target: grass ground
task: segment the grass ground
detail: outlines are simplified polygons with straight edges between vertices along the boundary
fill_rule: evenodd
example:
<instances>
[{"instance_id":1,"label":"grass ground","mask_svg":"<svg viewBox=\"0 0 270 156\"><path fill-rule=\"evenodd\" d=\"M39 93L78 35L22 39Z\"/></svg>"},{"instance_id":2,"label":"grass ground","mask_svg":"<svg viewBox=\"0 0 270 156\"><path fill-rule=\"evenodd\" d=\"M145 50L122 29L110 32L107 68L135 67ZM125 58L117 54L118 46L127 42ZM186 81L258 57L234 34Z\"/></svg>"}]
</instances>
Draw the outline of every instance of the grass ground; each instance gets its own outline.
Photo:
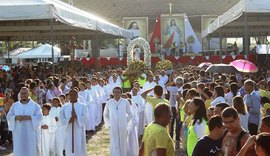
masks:
<instances>
[{"instance_id":1,"label":"grass ground","mask_svg":"<svg viewBox=\"0 0 270 156\"><path fill-rule=\"evenodd\" d=\"M107 128L103 125L96 133L87 140L87 155L90 156L110 156L109 143L109 132ZM0 151L0 155L3 156L12 156L12 149L8 149L7 151ZM177 144L176 145L176 150L175 155L182 155L179 146L181 145Z\"/></svg>"},{"instance_id":2,"label":"grass ground","mask_svg":"<svg viewBox=\"0 0 270 156\"><path fill-rule=\"evenodd\" d=\"M104 125L103 125L99 131L98 131L88 140L87 145L87 152L88 156L108 156L110 155L109 151L109 132Z\"/></svg>"}]
</instances>

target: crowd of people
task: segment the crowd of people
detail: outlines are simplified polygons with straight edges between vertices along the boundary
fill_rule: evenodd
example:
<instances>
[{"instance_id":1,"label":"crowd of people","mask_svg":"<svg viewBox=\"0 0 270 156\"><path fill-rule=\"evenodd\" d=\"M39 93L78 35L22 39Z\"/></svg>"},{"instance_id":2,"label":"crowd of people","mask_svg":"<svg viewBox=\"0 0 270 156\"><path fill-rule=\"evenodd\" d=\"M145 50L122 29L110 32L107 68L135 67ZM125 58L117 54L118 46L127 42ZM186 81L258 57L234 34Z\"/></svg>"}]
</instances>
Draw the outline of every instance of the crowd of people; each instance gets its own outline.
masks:
<instances>
[{"instance_id":1,"label":"crowd of people","mask_svg":"<svg viewBox=\"0 0 270 156\"><path fill-rule=\"evenodd\" d=\"M186 66L178 67L169 73L164 70L155 70L145 69L137 80L131 83L123 68L118 68L101 71L77 72L70 71L53 74L50 69L44 68L33 69L25 66L17 66L7 72L2 71L0 75L0 114L1 118L0 133L1 140L0 145L0 150L4 150L13 144L13 152L15 156L54 156L71 155L82 156L87 155L86 146L86 138L94 133L104 123L109 130L110 144L110 156L147 156L151 155L164 156L171 156L175 154L175 148L181 149L181 155L195 156L204 155L218 155L233 156L256 155L263 156L270 155L269 147L270 131L270 70L266 68L260 68L260 72L253 74L233 73L229 74L207 73L202 69L192 66Z\"/></svg>"}]
</instances>

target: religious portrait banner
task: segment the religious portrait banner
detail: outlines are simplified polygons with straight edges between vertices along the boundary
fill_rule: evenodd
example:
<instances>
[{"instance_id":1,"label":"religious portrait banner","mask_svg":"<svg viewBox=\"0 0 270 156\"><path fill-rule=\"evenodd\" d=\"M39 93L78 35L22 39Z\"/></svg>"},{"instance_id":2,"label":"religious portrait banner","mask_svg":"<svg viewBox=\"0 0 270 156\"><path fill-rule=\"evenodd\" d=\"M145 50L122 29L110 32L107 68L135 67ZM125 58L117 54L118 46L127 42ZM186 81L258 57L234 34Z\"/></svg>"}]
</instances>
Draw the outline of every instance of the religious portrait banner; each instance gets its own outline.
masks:
<instances>
[{"instance_id":1,"label":"religious portrait banner","mask_svg":"<svg viewBox=\"0 0 270 156\"><path fill-rule=\"evenodd\" d=\"M162 44L164 49L172 48L176 49L183 48L185 45L185 18L184 14L171 14L173 15L162 14L161 17L161 42Z\"/></svg>"},{"instance_id":2,"label":"religious portrait banner","mask_svg":"<svg viewBox=\"0 0 270 156\"><path fill-rule=\"evenodd\" d=\"M139 37L141 37L147 40L149 39L147 39L148 29L148 17L124 17L123 20L123 28L131 31L133 36L133 39Z\"/></svg>"}]
</instances>

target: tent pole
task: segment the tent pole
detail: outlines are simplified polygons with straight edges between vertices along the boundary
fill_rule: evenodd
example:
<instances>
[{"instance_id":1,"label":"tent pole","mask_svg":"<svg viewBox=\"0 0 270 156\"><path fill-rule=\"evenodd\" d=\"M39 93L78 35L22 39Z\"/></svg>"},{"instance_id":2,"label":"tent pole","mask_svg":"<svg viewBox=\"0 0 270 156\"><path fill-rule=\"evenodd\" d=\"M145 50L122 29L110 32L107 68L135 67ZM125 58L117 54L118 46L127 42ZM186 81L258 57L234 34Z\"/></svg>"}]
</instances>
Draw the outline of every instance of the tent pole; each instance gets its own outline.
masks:
<instances>
[{"instance_id":1,"label":"tent pole","mask_svg":"<svg viewBox=\"0 0 270 156\"><path fill-rule=\"evenodd\" d=\"M219 54L220 58L220 63L222 63L222 30L220 27L219 32L220 45L220 49L219 52L220 50Z\"/></svg>"},{"instance_id":2,"label":"tent pole","mask_svg":"<svg viewBox=\"0 0 270 156\"><path fill-rule=\"evenodd\" d=\"M10 63L10 48L11 50L10 45L10 37L8 40L8 44L7 42L8 46L8 49L7 47L8 53L8 60L7 64L10 65L11 61Z\"/></svg>"},{"instance_id":3,"label":"tent pole","mask_svg":"<svg viewBox=\"0 0 270 156\"><path fill-rule=\"evenodd\" d=\"M245 25L244 30L245 35L244 38L245 36L244 41L244 48L245 46L244 50L245 50L244 54L248 54L249 52L248 53L249 49L249 47L248 43L249 45L248 40L248 32L247 17L247 13L245 13L244 18Z\"/></svg>"},{"instance_id":4,"label":"tent pole","mask_svg":"<svg viewBox=\"0 0 270 156\"><path fill-rule=\"evenodd\" d=\"M53 34L53 19L54 21L53 17L50 21L50 36L51 44L52 58L52 64L53 62L52 66L53 74L55 73L54 58L54 49Z\"/></svg>"},{"instance_id":5,"label":"tent pole","mask_svg":"<svg viewBox=\"0 0 270 156\"><path fill-rule=\"evenodd\" d=\"M211 39L209 37L207 39L208 49L209 55L210 53L211 49L210 46L211 48L210 41Z\"/></svg>"}]
</instances>

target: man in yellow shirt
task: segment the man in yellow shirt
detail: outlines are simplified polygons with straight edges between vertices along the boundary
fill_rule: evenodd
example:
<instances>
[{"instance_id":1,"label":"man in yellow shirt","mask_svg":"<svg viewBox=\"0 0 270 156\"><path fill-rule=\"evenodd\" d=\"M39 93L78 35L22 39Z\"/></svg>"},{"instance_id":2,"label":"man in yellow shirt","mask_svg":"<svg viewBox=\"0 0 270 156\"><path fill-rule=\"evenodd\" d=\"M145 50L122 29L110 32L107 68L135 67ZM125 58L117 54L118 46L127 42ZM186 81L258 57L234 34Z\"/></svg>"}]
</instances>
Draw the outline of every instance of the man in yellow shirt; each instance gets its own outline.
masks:
<instances>
[{"instance_id":1,"label":"man in yellow shirt","mask_svg":"<svg viewBox=\"0 0 270 156\"><path fill-rule=\"evenodd\" d=\"M142 144L140 149L139 156L149 156L153 155L160 156L174 156L174 148L173 141L166 129L166 126L170 123L172 115L171 109L169 105L168 104L160 103L155 107L154 112L155 119L153 123L149 124L145 129L144 136L143 134Z\"/></svg>"},{"instance_id":2,"label":"man in yellow shirt","mask_svg":"<svg viewBox=\"0 0 270 156\"><path fill-rule=\"evenodd\" d=\"M154 88L144 91L141 95L145 100L146 98L146 102L147 102L153 106L153 110L155 108L157 104L162 103L166 103L164 104L170 105L169 101L167 99L163 98L162 97L163 93L163 89L160 85L156 85ZM156 96L152 97L148 95L146 95L152 91L154 90L154 95Z\"/></svg>"}]
</instances>

